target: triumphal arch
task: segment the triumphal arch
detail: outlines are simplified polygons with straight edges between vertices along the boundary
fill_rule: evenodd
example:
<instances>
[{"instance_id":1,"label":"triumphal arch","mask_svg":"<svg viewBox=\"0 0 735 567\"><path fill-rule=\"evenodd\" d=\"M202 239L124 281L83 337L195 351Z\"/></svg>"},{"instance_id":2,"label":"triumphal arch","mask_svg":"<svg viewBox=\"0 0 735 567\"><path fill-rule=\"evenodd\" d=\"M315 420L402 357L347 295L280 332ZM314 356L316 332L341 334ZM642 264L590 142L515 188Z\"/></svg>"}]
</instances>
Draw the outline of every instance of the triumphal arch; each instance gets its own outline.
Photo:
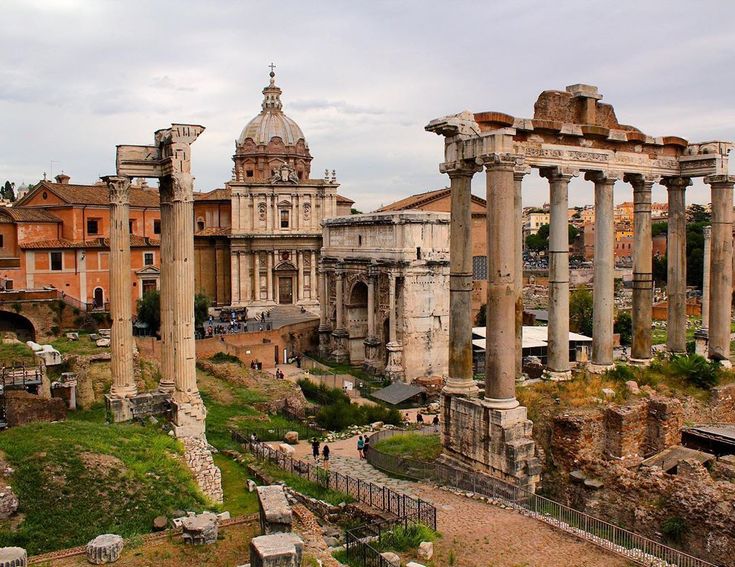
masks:
<instances>
[{"instance_id":1,"label":"triumphal arch","mask_svg":"<svg viewBox=\"0 0 735 567\"><path fill-rule=\"evenodd\" d=\"M452 198L450 273L449 376L443 394L444 429L443 438L446 458L533 488L540 472L526 410L516 401L515 382L520 373L522 302L521 218L523 177L534 167L549 181L551 210L550 230L548 367L553 379L567 379L570 375L568 342L569 298L568 185L573 176L582 176L593 184L595 205L594 305L592 371L601 372L613 367L614 269L613 185L618 181L632 184L634 195L633 304L633 361L645 365L651 358L651 325L653 292L651 220L651 190L654 183L661 183L668 191L669 218L668 239L668 351L686 352L686 259L685 192L693 177L703 177L711 189L712 215L709 310L709 358L729 366L733 247L732 238L733 192L735 177L728 174L728 154L733 144L721 141L693 143L676 136L651 137L632 126L619 123L612 105L602 103L597 87L577 83L561 91L543 91L535 103L533 118L521 118L498 112L463 112L431 121L425 129L445 137L445 160L439 168L450 177ZM470 311L472 282L470 186L472 177L484 169L486 174L488 249L488 277L485 397L480 399L472 374L472 340Z\"/></svg>"}]
</instances>

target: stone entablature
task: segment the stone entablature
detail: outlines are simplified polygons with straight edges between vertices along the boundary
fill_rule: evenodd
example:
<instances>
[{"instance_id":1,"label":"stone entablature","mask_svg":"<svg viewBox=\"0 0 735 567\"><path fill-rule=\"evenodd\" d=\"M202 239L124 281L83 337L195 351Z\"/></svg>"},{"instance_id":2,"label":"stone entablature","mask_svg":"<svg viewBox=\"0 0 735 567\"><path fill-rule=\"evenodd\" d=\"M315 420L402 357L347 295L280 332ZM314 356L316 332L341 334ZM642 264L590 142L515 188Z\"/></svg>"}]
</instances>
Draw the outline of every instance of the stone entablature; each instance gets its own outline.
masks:
<instances>
[{"instance_id":1,"label":"stone entablature","mask_svg":"<svg viewBox=\"0 0 735 567\"><path fill-rule=\"evenodd\" d=\"M437 291L449 287L449 214L408 211L394 213L376 213L329 219L324 222L324 244L320 269L322 301L320 333L320 348L322 353L340 361L361 364L371 372L383 373L395 380L410 380L426 376L447 376L448 296Z\"/></svg>"}]
</instances>

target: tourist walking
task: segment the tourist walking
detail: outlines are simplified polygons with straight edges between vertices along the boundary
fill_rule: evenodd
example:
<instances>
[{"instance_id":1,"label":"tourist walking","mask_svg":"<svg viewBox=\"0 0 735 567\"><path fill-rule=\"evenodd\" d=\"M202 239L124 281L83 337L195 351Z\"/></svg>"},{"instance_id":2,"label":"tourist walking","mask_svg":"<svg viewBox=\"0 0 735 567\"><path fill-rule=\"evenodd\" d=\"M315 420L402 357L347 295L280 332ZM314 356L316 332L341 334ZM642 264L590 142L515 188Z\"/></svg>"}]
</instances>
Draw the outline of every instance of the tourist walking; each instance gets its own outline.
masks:
<instances>
[{"instance_id":1,"label":"tourist walking","mask_svg":"<svg viewBox=\"0 0 735 567\"><path fill-rule=\"evenodd\" d=\"M315 461L316 462L318 462L320 451L320 445L319 441L315 438L313 438L311 442L312 448L312 454Z\"/></svg>"},{"instance_id":2,"label":"tourist walking","mask_svg":"<svg viewBox=\"0 0 735 567\"><path fill-rule=\"evenodd\" d=\"M438 415L435 415L432 422L434 426L434 430L435 432L439 432L439 423L440 423Z\"/></svg>"},{"instance_id":3,"label":"tourist walking","mask_svg":"<svg viewBox=\"0 0 735 567\"><path fill-rule=\"evenodd\" d=\"M322 449L323 465L324 469L329 470L329 466L330 448L325 444Z\"/></svg>"},{"instance_id":4,"label":"tourist walking","mask_svg":"<svg viewBox=\"0 0 735 567\"><path fill-rule=\"evenodd\" d=\"M358 437L357 445L357 449L359 456L360 460L365 458L364 453L364 448L365 442L362 435Z\"/></svg>"},{"instance_id":5,"label":"tourist walking","mask_svg":"<svg viewBox=\"0 0 735 567\"><path fill-rule=\"evenodd\" d=\"M419 412L417 412L416 422L419 428L423 427L424 423L424 419L422 414Z\"/></svg>"},{"instance_id":6,"label":"tourist walking","mask_svg":"<svg viewBox=\"0 0 735 567\"><path fill-rule=\"evenodd\" d=\"M370 440L367 434L364 438L363 453L363 458L367 459L367 452L368 454Z\"/></svg>"}]
</instances>

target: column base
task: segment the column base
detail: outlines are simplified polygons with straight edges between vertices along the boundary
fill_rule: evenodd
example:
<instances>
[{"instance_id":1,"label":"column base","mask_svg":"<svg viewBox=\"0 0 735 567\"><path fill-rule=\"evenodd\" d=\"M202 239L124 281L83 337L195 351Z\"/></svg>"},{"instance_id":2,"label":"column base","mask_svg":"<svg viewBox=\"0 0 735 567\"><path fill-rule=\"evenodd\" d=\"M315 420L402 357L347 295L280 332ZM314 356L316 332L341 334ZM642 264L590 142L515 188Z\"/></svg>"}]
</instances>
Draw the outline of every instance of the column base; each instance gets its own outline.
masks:
<instances>
[{"instance_id":1,"label":"column base","mask_svg":"<svg viewBox=\"0 0 735 567\"><path fill-rule=\"evenodd\" d=\"M444 421L442 439L443 451L438 460L440 464L472 474L487 474L534 492L540 480L541 467L532 435L533 424L527 417L527 408L518 405L511 409L489 409L485 400L471 399L454 396L442 396Z\"/></svg>"},{"instance_id":2,"label":"column base","mask_svg":"<svg viewBox=\"0 0 735 567\"><path fill-rule=\"evenodd\" d=\"M554 382L569 381L572 379L572 375L571 370L559 371L547 370L544 373L544 378Z\"/></svg>"},{"instance_id":3,"label":"column base","mask_svg":"<svg viewBox=\"0 0 735 567\"><path fill-rule=\"evenodd\" d=\"M362 366L365 371L371 374L377 374L381 369L381 364L379 358L379 349L381 342L377 337L368 337L364 340L365 350L365 357Z\"/></svg>"},{"instance_id":4,"label":"column base","mask_svg":"<svg viewBox=\"0 0 735 567\"><path fill-rule=\"evenodd\" d=\"M319 340L319 353L322 358L328 358L332 350L331 345L331 337L332 329L327 325L320 325L318 330Z\"/></svg>"},{"instance_id":5,"label":"column base","mask_svg":"<svg viewBox=\"0 0 735 567\"><path fill-rule=\"evenodd\" d=\"M174 399L172 402L172 417L171 421L174 433L177 438L199 437L204 436L205 428L206 409L198 393L186 400L178 400Z\"/></svg>"},{"instance_id":6,"label":"column base","mask_svg":"<svg viewBox=\"0 0 735 567\"><path fill-rule=\"evenodd\" d=\"M158 387L158 391L164 393L168 394L172 394L175 390L175 383L171 382L164 382L162 379L159 383Z\"/></svg>"},{"instance_id":7,"label":"column base","mask_svg":"<svg viewBox=\"0 0 735 567\"><path fill-rule=\"evenodd\" d=\"M331 334L333 341L335 347L331 354L331 358L337 363L340 364L349 363L349 351L347 350L346 343L349 337L349 333L343 329L337 329Z\"/></svg>"},{"instance_id":8,"label":"column base","mask_svg":"<svg viewBox=\"0 0 735 567\"><path fill-rule=\"evenodd\" d=\"M133 417L132 406L128 398L122 398L108 394L105 397L106 412L109 420L113 423L119 423L132 421Z\"/></svg>"},{"instance_id":9,"label":"column base","mask_svg":"<svg viewBox=\"0 0 735 567\"><path fill-rule=\"evenodd\" d=\"M113 385L110 390L110 396L114 398L120 398L118 399L127 398L131 398L137 396L137 390L136 386L116 387Z\"/></svg>"},{"instance_id":10,"label":"column base","mask_svg":"<svg viewBox=\"0 0 735 567\"><path fill-rule=\"evenodd\" d=\"M114 423L126 422L151 416L166 416L170 408L170 401L171 397L168 393L154 391L141 393L129 398L118 398L109 394L105 396L105 403L108 416L110 420Z\"/></svg>"},{"instance_id":11,"label":"column base","mask_svg":"<svg viewBox=\"0 0 735 567\"><path fill-rule=\"evenodd\" d=\"M709 329L703 328L698 330L694 333L695 349L695 354L708 358L709 343L708 330Z\"/></svg>"},{"instance_id":12,"label":"column base","mask_svg":"<svg viewBox=\"0 0 735 567\"><path fill-rule=\"evenodd\" d=\"M384 374L392 381L404 381L405 373L402 360L402 354L403 348L401 344L397 342L390 342L386 344L386 349L388 352L388 362L385 368Z\"/></svg>"},{"instance_id":13,"label":"column base","mask_svg":"<svg viewBox=\"0 0 735 567\"><path fill-rule=\"evenodd\" d=\"M631 358L629 360L629 364L639 367L646 367L650 366L651 362L650 358L645 359Z\"/></svg>"},{"instance_id":14,"label":"column base","mask_svg":"<svg viewBox=\"0 0 735 567\"><path fill-rule=\"evenodd\" d=\"M615 364L606 364L590 363L586 366L588 371L593 374L604 374L610 370L615 368Z\"/></svg>"},{"instance_id":15,"label":"column base","mask_svg":"<svg viewBox=\"0 0 735 567\"><path fill-rule=\"evenodd\" d=\"M471 398L477 398L479 394L479 388L474 380L468 380L456 378L448 378L445 385L442 389L442 394L447 395L452 395Z\"/></svg>"},{"instance_id":16,"label":"column base","mask_svg":"<svg viewBox=\"0 0 735 567\"><path fill-rule=\"evenodd\" d=\"M726 369L730 369L734 367L733 366L732 362L728 359L719 359L709 358L710 361L717 361L722 367Z\"/></svg>"},{"instance_id":17,"label":"column base","mask_svg":"<svg viewBox=\"0 0 735 567\"><path fill-rule=\"evenodd\" d=\"M511 410L520 407L520 404L516 398L497 399L493 398L486 398L481 399L481 404L486 407L492 410Z\"/></svg>"}]
</instances>

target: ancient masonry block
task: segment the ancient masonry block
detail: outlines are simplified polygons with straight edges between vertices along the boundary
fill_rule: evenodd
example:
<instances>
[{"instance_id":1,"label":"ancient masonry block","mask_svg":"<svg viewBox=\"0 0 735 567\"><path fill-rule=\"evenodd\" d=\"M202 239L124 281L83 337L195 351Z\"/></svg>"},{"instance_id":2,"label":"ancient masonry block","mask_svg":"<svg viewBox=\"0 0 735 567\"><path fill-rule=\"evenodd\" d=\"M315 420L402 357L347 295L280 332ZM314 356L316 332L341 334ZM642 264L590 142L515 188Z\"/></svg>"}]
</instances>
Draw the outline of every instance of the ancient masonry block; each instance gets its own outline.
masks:
<instances>
[{"instance_id":1,"label":"ancient masonry block","mask_svg":"<svg viewBox=\"0 0 735 567\"><path fill-rule=\"evenodd\" d=\"M182 439L185 450L185 459L189 468L192 472L198 485L204 494L213 501L219 503L223 503L223 494L221 480L221 471L214 463L211 451L205 437L186 437Z\"/></svg>"},{"instance_id":2,"label":"ancient masonry block","mask_svg":"<svg viewBox=\"0 0 735 567\"><path fill-rule=\"evenodd\" d=\"M118 560L122 551L124 544L122 536L111 534L103 534L90 541L87 545L86 550L87 559L90 563L99 565L100 564L112 563Z\"/></svg>"},{"instance_id":3,"label":"ancient masonry block","mask_svg":"<svg viewBox=\"0 0 735 567\"><path fill-rule=\"evenodd\" d=\"M183 538L185 543L197 545L212 544L217 541L218 531L218 518L216 514L209 512L205 512L200 514L184 518L182 522Z\"/></svg>"},{"instance_id":4,"label":"ancient masonry block","mask_svg":"<svg viewBox=\"0 0 735 567\"><path fill-rule=\"evenodd\" d=\"M303 542L300 537L292 533L278 533L269 535L259 536L251 540L250 547L250 557L251 567L300 567L303 553Z\"/></svg>"},{"instance_id":5,"label":"ancient masonry block","mask_svg":"<svg viewBox=\"0 0 735 567\"><path fill-rule=\"evenodd\" d=\"M629 406L614 406L606 409L604 421L606 434L605 443L605 451L611 457L622 459L628 459L639 457L647 435L647 406L643 402Z\"/></svg>"},{"instance_id":6,"label":"ancient masonry block","mask_svg":"<svg viewBox=\"0 0 735 567\"><path fill-rule=\"evenodd\" d=\"M266 535L281 532L291 532L292 528L292 511L285 494L284 487L280 485L272 485L270 486L261 486L257 487L261 528L262 533Z\"/></svg>"},{"instance_id":7,"label":"ancient masonry block","mask_svg":"<svg viewBox=\"0 0 735 567\"><path fill-rule=\"evenodd\" d=\"M0 549L0 567L26 567L27 563L27 554L25 549L17 547L5 547Z\"/></svg>"}]
</instances>

